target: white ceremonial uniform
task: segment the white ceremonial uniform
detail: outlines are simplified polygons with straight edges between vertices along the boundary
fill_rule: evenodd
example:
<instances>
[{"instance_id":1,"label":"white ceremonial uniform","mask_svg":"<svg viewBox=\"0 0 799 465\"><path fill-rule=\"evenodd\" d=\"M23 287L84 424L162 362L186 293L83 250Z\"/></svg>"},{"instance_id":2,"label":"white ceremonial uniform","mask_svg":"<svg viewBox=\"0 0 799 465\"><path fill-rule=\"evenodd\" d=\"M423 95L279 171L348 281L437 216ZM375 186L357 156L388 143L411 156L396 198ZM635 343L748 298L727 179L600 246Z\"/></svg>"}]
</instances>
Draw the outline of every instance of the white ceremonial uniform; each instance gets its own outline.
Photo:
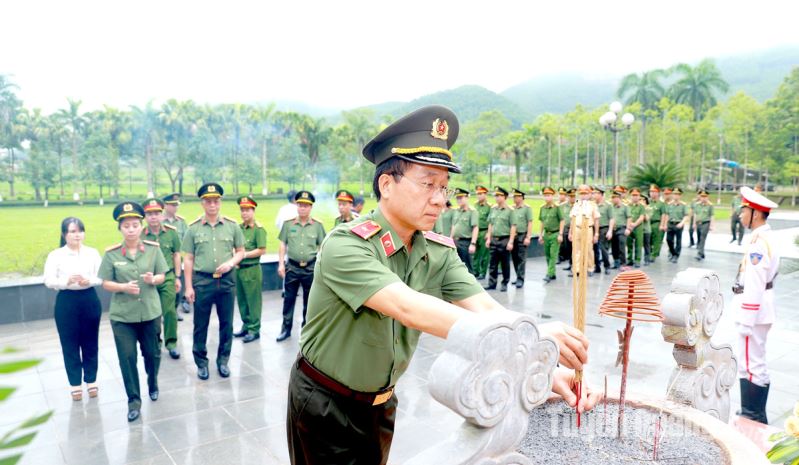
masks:
<instances>
[{"instance_id":1,"label":"white ceremonial uniform","mask_svg":"<svg viewBox=\"0 0 799 465\"><path fill-rule=\"evenodd\" d=\"M588 240L592 243L588 257L587 270L591 272L594 268L593 239L595 222L600 216L597 205L593 200L577 200L570 210L570 221L574 220L574 227L570 229L572 238L572 267L575 274L581 272L582 234L582 228L583 220L586 219L588 227L590 231Z\"/></svg>"},{"instance_id":2,"label":"white ceremonial uniform","mask_svg":"<svg viewBox=\"0 0 799 465\"><path fill-rule=\"evenodd\" d=\"M766 362L766 345L767 335L776 317L773 289L768 289L778 273L780 261L779 250L770 243L770 226L766 224L754 230L741 263L737 285L743 285L743 293L733 295L733 306L738 334L737 354L739 378L744 378L755 384L766 387L770 383Z\"/></svg>"}]
</instances>

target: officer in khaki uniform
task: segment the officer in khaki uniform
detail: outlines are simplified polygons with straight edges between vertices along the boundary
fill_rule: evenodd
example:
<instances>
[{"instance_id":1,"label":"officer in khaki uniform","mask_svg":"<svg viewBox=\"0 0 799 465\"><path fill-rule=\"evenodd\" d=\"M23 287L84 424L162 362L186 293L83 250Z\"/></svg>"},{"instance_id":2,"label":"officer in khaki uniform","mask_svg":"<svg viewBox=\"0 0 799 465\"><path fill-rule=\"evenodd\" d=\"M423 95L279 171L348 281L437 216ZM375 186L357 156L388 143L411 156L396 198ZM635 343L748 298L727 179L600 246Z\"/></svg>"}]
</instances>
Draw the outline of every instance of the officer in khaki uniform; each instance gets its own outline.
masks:
<instances>
[{"instance_id":1,"label":"officer in khaki uniform","mask_svg":"<svg viewBox=\"0 0 799 465\"><path fill-rule=\"evenodd\" d=\"M476 249L474 260L474 270L478 280L484 279L488 269L489 259L489 249L486 245L485 238L488 228L488 218L491 210L491 206L487 200L488 189L483 186L479 185L474 189L477 196L477 202L474 207L478 214L478 233Z\"/></svg>"},{"instance_id":2,"label":"officer in khaki uniform","mask_svg":"<svg viewBox=\"0 0 799 465\"><path fill-rule=\"evenodd\" d=\"M455 194L458 207L454 212L453 217L453 224L451 237L455 240L458 255L465 265L470 273L475 274L473 267L471 255L475 253L478 238L479 224L478 212L468 204L469 191L458 187Z\"/></svg>"},{"instance_id":3,"label":"officer in khaki uniform","mask_svg":"<svg viewBox=\"0 0 799 465\"><path fill-rule=\"evenodd\" d=\"M667 241L670 253L669 261L675 264L678 260L681 252L683 231L685 226L688 222L690 213L686 204L681 199L682 191L678 186L672 190L672 200L666 207L666 214L664 219L667 229Z\"/></svg>"},{"instance_id":4,"label":"officer in khaki uniform","mask_svg":"<svg viewBox=\"0 0 799 465\"><path fill-rule=\"evenodd\" d=\"M517 278L515 284L515 288L521 288L524 284L527 250L531 240L533 215L531 207L524 203L525 193L517 189L513 189L513 195L514 203L512 215L512 221L516 227L515 241L511 253L511 257Z\"/></svg>"},{"instance_id":5,"label":"officer in khaki uniform","mask_svg":"<svg viewBox=\"0 0 799 465\"><path fill-rule=\"evenodd\" d=\"M542 191L545 203L541 207L539 213L540 228L539 243L544 245L544 252L547 263L547 273L543 280L547 283L556 278L556 264L558 257L559 246L563 239L564 218L561 210L552 199L556 191L550 187L545 187Z\"/></svg>"},{"instance_id":6,"label":"officer in khaki uniform","mask_svg":"<svg viewBox=\"0 0 799 465\"><path fill-rule=\"evenodd\" d=\"M164 340L164 344L172 359L177 359L181 356L177 346L177 313L175 304L176 294L181 288L180 276L182 272L180 251L181 243L175 227L166 223L162 223L164 203L158 199L152 198L145 201L143 207L147 224L141 233L142 239L154 242L159 244L168 268L165 274L164 282L157 286L162 309Z\"/></svg>"},{"instance_id":7,"label":"officer in khaki uniform","mask_svg":"<svg viewBox=\"0 0 799 465\"><path fill-rule=\"evenodd\" d=\"M322 224L310 216L311 210L315 201L315 197L311 192L302 190L296 193L295 198L299 215L291 220L285 221L279 234L280 245L278 274L284 278L284 287L283 316L281 332L275 340L280 342L290 337L294 318L294 309L298 292L301 285L303 290L303 313L302 326L305 326L309 295L314 276L315 262L319 246L324 238L326 233ZM289 257L286 265L285 256Z\"/></svg>"},{"instance_id":8,"label":"officer in khaki uniform","mask_svg":"<svg viewBox=\"0 0 799 465\"><path fill-rule=\"evenodd\" d=\"M188 227L184 217L177 214L181 201L181 197L179 193L172 193L162 198L164 205L163 219L162 223L175 227L179 239L182 240ZM180 281L180 287L177 292L175 305L181 309L183 313L190 313L190 305L185 299L183 292L185 285L184 279L182 273L177 273L176 280ZM178 321L183 321L182 315L178 314L177 317Z\"/></svg>"},{"instance_id":9,"label":"officer in khaki uniform","mask_svg":"<svg viewBox=\"0 0 799 465\"><path fill-rule=\"evenodd\" d=\"M596 204L591 198L591 188L586 185L580 185L577 190L580 197L574 204L570 212L569 220L571 224L569 231L569 239L572 243L573 262L570 277L587 271L589 276L593 275L594 263L593 244L598 243L599 231L598 223L599 213ZM589 251L585 260L585 268L583 268L583 250Z\"/></svg>"},{"instance_id":10,"label":"officer in khaki uniform","mask_svg":"<svg viewBox=\"0 0 799 465\"><path fill-rule=\"evenodd\" d=\"M242 322L242 327L238 332L234 333L234 337L243 337L243 343L249 343L260 338L261 317L262 309L262 272L260 264L260 258L266 251L266 232L262 225L255 220L255 209L258 205L257 201L250 196L243 196L237 200L240 210L242 221L240 225L244 239L244 257L238 265L236 273L236 286L237 302Z\"/></svg>"},{"instance_id":11,"label":"officer in khaki uniform","mask_svg":"<svg viewBox=\"0 0 799 465\"><path fill-rule=\"evenodd\" d=\"M697 235L697 254L695 258L698 262L705 259L705 245L707 236L713 229L713 224L714 208L709 200L708 192L703 189L698 192L698 201L693 205L692 212Z\"/></svg>"},{"instance_id":12,"label":"officer in khaki uniform","mask_svg":"<svg viewBox=\"0 0 799 465\"><path fill-rule=\"evenodd\" d=\"M507 204L508 192L503 188L496 185L494 194L497 204L491 207L491 212L489 216L489 225L485 242L490 251L489 273L488 284L483 288L490 291L497 288L498 267L501 266L503 278L501 284L500 291L505 293L510 277L510 253L513 249L514 241L515 227L512 214L513 208Z\"/></svg>"},{"instance_id":13,"label":"officer in khaki uniform","mask_svg":"<svg viewBox=\"0 0 799 465\"><path fill-rule=\"evenodd\" d=\"M336 193L337 207L338 205L339 216L335 219L334 226L336 226L340 224L349 222L359 217L359 214L353 211L352 210L354 199L353 195L348 190L340 190Z\"/></svg>"},{"instance_id":14,"label":"officer in khaki uniform","mask_svg":"<svg viewBox=\"0 0 799 465\"><path fill-rule=\"evenodd\" d=\"M132 422L140 417L141 399L137 363L137 342L143 358L149 394L152 401L156 401L159 395L157 378L160 362L160 334L162 309L157 287L162 284L168 267L158 243L141 240L143 207L135 202L122 202L113 209L113 216L123 237L123 241L106 249L98 273L104 289L112 294L109 309L109 315L123 381L127 395L128 405L127 421Z\"/></svg>"},{"instance_id":15,"label":"officer in khaki uniform","mask_svg":"<svg viewBox=\"0 0 799 465\"><path fill-rule=\"evenodd\" d=\"M456 115L442 106L427 106L396 121L365 146L363 155L377 166L373 184L379 204L373 213L333 230L321 246L310 298L307 324L301 335L299 356L290 373L287 428L290 461L294 465L317 464L351 464L386 465L393 436L398 401L393 388L408 367L422 331L445 338L454 323L471 312L503 311L502 307L485 293L457 256L453 239L429 231L452 191L448 188L448 171L459 172L449 149L458 135ZM558 369L554 386L574 386L572 371ZM570 329L571 342L585 348L587 341ZM591 394L580 404L588 410L600 397ZM566 389L556 388L573 404L576 397ZM562 353L569 350L569 344L560 344Z\"/></svg>"},{"instance_id":16,"label":"officer in khaki uniform","mask_svg":"<svg viewBox=\"0 0 799 465\"><path fill-rule=\"evenodd\" d=\"M221 198L224 192L222 187L216 183L205 183L198 189L198 196L201 200L204 211L203 215L190 224L183 241L182 250L185 254L184 267L186 285L185 294L187 301L194 304L193 354L195 363L198 368L198 377L202 380L207 380L209 376L206 340L212 307L215 306L219 325L219 343L216 362L219 374L225 378L230 376L228 365L233 336L233 315L235 299L236 279L235 268L244 257L244 239L241 229L235 220L220 215Z\"/></svg>"}]
</instances>

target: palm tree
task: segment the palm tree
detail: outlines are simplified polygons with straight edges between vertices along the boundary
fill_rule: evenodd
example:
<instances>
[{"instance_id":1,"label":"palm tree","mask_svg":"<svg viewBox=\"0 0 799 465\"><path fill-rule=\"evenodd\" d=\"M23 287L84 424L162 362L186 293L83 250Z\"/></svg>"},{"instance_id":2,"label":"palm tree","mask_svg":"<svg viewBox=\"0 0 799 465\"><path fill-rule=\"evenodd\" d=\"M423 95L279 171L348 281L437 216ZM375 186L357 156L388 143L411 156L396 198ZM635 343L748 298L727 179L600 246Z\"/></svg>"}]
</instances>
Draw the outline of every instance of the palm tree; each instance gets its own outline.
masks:
<instances>
[{"instance_id":1,"label":"palm tree","mask_svg":"<svg viewBox=\"0 0 799 465\"><path fill-rule=\"evenodd\" d=\"M350 111L344 111L342 114L349 129L359 152L366 144L377 132L377 126L374 121L375 117L374 110L363 108ZM365 181L364 175L365 158L357 156L359 169L360 189L360 193L363 194Z\"/></svg>"},{"instance_id":2,"label":"palm tree","mask_svg":"<svg viewBox=\"0 0 799 465\"><path fill-rule=\"evenodd\" d=\"M722 77L721 73L713 60L705 59L695 67L685 64L678 64L673 68L675 72L679 73L683 76L673 84L668 91L676 102L688 105L693 108L695 121L701 120L707 110L717 104L716 93L726 93L729 89L729 85Z\"/></svg>"},{"instance_id":3,"label":"palm tree","mask_svg":"<svg viewBox=\"0 0 799 465\"><path fill-rule=\"evenodd\" d=\"M269 191L268 186L268 144L275 135L277 126L274 124L275 108L275 104L271 103L264 107L255 107L251 108L248 119L253 126L255 134L255 143L260 144L261 150L261 171L262 195L267 195Z\"/></svg>"},{"instance_id":4,"label":"palm tree","mask_svg":"<svg viewBox=\"0 0 799 465\"><path fill-rule=\"evenodd\" d=\"M10 197L14 198L15 192L14 184L15 180L16 161L15 148L19 147L18 126L16 120L18 115L22 110L22 103L17 97L14 90L19 88L3 75L0 75L0 147L5 147L8 153L9 161L8 180L10 191Z\"/></svg>"},{"instance_id":5,"label":"palm tree","mask_svg":"<svg viewBox=\"0 0 799 465\"><path fill-rule=\"evenodd\" d=\"M78 157L78 148L86 126L86 120L84 116L80 114L80 109L81 101L67 98L68 106L66 109L60 109L57 113L63 123L69 131L70 139L73 174L73 198L78 199L78 187L77 183L80 176L79 162Z\"/></svg>"},{"instance_id":6,"label":"palm tree","mask_svg":"<svg viewBox=\"0 0 799 465\"><path fill-rule=\"evenodd\" d=\"M627 185L631 187L638 187L645 191L651 184L655 184L661 187L682 185L685 180L684 170L673 162L659 163L661 162L652 162L654 163L640 164L632 167L627 178Z\"/></svg>"},{"instance_id":7,"label":"palm tree","mask_svg":"<svg viewBox=\"0 0 799 465\"><path fill-rule=\"evenodd\" d=\"M313 118L304 114L292 113L288 113L286 117L292 129L299 138L301 147L305 152L312 170L316 165L319 159L321 148L326 145L333 129L326 125L324 118ZM312 174L315 184L315 175L312 171ZM305 179L303 176L303 188Z\"/></svg>"},{"instance_id":8,"label":"palm tree","mask_svg":"<svg viewBox=\"0 0 799 465\"><path fill-rule=\"evenodd\" d=\"M146 165L146 179L148 197L155 192L153 164L153 153L156 142L158 123L158 110L154 108L151 100L142 108L135 106L130 107L131 112L134 123L134 137L142 146L144 152Z\"/></svg>"},{"instance_id":9,"label":"palm tree","mask_svg":"<svg viewBox=\"0 0 799 465\"><path fill-rule=\"evenodd\" d=\"M621 82L617 92L618 97L624 99L626 104L638 103L641 107L641 114L636 116L641 123L641 128L639 134L639 152L638 157L640 161L645 161L645 156L646 126L648 117L647 110L658 111L657 104L665 94L665 90L660 81L667 76L667 71L656 69L639 74L630 74L624 77Z\"/></svg>"}]
</instances>

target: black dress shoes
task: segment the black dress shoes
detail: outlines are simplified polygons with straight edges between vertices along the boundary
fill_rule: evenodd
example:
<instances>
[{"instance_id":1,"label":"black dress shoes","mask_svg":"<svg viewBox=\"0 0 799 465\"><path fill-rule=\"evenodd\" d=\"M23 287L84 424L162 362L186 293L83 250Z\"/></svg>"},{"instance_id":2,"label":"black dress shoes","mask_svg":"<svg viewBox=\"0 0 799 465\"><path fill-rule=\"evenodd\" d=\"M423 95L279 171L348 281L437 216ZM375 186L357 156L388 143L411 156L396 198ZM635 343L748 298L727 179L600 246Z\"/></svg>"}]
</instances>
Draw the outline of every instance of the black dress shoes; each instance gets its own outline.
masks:
<instances>
[{"instance_id":1,"label":"black dress shoes","mask_svg":"<svg viewBox=\"0 0 799 465\"><path fill-rule=\"evenodd\" d=\"M500 288L500 292L506 292L507 290L507 284L502 283Z\"/></svg>"},{"instance_id":2,"label":"black dress shoes","mask_svg":"<svg viewBox=\"0 0 799 465\"><path fill-rule=\"evenodd\" d=\"M127 418L128 422L132 422L136 420L140 417L140 410L138 409L133 409L135 410L130 410L127 415Z\"/></svg>"},{"instance_id":3,"label":"black dress shoes","mask_svg":"<svg viewBox=\"0 0 799 465\"><path fill-rule=\"evenodd\" d=\"M259 333L249 333L243 338L243 342L246 343L252 342L261 338Z\"/></svg>"},{"instance_id":4,"label":"black dress shoes","mask_svg":"<svg viewBox=\"0 0 799 465\"><path fill-rule=\"evenodd\" d=\"M248 333L247 329L244 327L242 327L238 332L234 332L233 335L235 337L244 337L249 334Z\"/></svg>"},{"instance_id":5,"label":"black dress shoes","mask_svg":"<svg viewBox=\"0 0 799 465\"><path fill-rule=\"evenodd\" d=\"M149 396L152 401L157 401L159 397L159 391L156 390L149 393Z\"/></svg>"},{"instance_id":6,"label":"black dress shoes","mask_svg":"<svg viewBox=\"0 0 799 465\"><path fill-rule=\"evenodd\" d=\"M175 348L171 349L169 349L169 355L172 359L176 359L175 360L180 358L180 352Z\"/></svg>"},{"instance_id":7,"label":"black dress shoes","mask_svg":"<svg viewBox=\"0 0 799 465\"><path fill-rule=\"evenodd\" d=\"M227 365L225 364L222 364L218 365L218 371L220 376L224 378L228 378L231 374L229 369Z\"/></svg>"},{"instance_id":8,"label":"black dress shoes","mask_svg":"<svg viewBox=\"0 0 799 465\"><path fill-rule=\"evenodd\" d=\"M276 337L276 342L281 342L287 339L291 336L291 334L290 330L288 330L284 329L284 331L283 329L277 338Z\"/></svg>"},{"instance_id":9,"label":"black dress shoes","mask_svg":"<svg viewBox=\"0 0 799 465\"><path fill-rule=\"evenodd\" d=\"M203 380L207 380L209 377L209 372L207 367L198 367L197 375L199 379Z\"/></svg>"},{"instance_id":10,"label":"black dress shoes","mask_svg":"<svg viewBox=\"0 0 799 465\"><path fill-rule=\"evenodd\" d=\"M486 285L485 287L484 285L484 290L494 290L496 289L496 285Z\"/></svg>"}]
</instances>

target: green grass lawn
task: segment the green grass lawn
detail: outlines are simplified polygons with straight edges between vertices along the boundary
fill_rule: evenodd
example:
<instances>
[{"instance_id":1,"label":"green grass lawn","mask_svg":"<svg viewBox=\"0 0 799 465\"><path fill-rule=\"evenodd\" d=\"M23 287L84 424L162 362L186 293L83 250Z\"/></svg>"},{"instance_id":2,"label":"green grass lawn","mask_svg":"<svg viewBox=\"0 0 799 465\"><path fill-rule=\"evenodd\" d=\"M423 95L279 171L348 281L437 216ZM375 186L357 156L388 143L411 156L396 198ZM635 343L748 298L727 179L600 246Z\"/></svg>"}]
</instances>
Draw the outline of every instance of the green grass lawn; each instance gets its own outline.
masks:
<instances>
[{"instance_id":1,"label":"green grass lawn","mask_svg":"<svg viewBox=\"0 0 799 465\"><path fill-rule=\"evenodd\" d=\"M86 244L102 252L107 246L120 242L120 235L112 218L112 211L114 204L109 203L104 206L95 205L47 207L0 207L0 276L29 276L41 274L47 254L58 246L61 220L67 216L78 216L86 225ZM261 200L256 213L257 220L263 224L267 231L267 253L278 253L277 231L274 222L278 209L286 202L277 199ZM328 231L332 227L334 219L338 214L335 202L331 198L318 201L314 208L312 215L323 223ZM189 202L182 205L179 211L189 222L201 214L201 205L196 202ZM224 202L222 213L239 221L239 212L234 200L229 199ZM535 218L533 228L534 233L538 233L539 225L537 219L538 211L542 203L541 199L528 199L527 203L533 208ZM716 208L715 219L721 221L728 220L730 216L729 208L723 205ZM365 210L367 213L377 205L373 199L367 199Z\"/></svg>"}]
</instances>

